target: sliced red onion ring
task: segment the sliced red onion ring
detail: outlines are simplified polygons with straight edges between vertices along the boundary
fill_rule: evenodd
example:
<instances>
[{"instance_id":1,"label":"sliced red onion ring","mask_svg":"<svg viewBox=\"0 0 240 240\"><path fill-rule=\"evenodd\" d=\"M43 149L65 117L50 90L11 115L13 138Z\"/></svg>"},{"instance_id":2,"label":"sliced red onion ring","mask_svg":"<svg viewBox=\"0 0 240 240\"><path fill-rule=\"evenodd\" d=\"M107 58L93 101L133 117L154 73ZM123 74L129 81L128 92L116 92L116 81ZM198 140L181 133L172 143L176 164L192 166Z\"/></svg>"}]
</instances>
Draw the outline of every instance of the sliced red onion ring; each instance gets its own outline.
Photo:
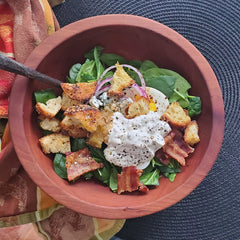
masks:
<instances>
[{"instance_id":1,"label":"sliced red onion ring","mask_svg":"<svg viewBox=\"0 0 240 240\"><path fill-rule=\"evenodd\" d=\"M105 84L111 81L112 79L112 77L105 79L100 82L97 83L97 85L96 90L94 95L97 96L95 95L99 95L99 92L100 90L104 85Z\"/></svg>"},{"instance_id":2,"label":"sliced red onion ring","mask_svg":"<svg viewBox=\"0 0 240 240\"><path fill-rule=\"evenodd\" d=\"M148 96L145 90L138 85L138 84L135 83L131 86L136 89L140 95L141 96L146 97L144 98L148 98Z\"/></svg>"},{"instance_id":3,"label":"sliced red onion ring","mask_svg":"<svg viewBox=\"0 0 240 240\"><path fill-rule=\"evenodd\" d=\"M102 81L103 77L107 74L106 73L115 68L117 67L114 65L112 66L111 66L106 69L105 70L102 74L98 80L97 84L98 84Z\"/></svg>"},{"instance_id":4,"label":"sliced red onion ring","mask_svg":"<svg viewBox=\"0 0 240 240\"><path fill-rule=\"evenodd\" d=\"M110 87L110 85L108 85L103 87L98 91L97 95L95 92L95 97L97 97L103 93L104 92L108 91Z\"/></svg>"}]
</instances>

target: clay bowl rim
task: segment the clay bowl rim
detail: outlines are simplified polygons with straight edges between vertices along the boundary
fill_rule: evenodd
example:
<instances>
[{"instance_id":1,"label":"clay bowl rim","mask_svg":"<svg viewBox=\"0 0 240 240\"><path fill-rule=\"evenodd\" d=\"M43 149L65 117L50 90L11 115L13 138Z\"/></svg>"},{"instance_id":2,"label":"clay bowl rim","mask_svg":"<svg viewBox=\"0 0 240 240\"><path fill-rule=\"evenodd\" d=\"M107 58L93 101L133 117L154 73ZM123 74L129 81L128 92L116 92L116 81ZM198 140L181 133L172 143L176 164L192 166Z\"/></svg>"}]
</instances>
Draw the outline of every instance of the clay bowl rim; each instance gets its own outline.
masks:
<instances>
[{"instance_id":1,"label":"clay bowl rim","mask_svg":"<svg viewBox=\"0 0 240 240\"><path fill-rule=\"evenodd\" d=\"M46 39L37 47L32 52L25 62L26 65L35 69L39 66L44 56L48 55L52 49L68 39L81 32L94 28L118 25L138 27L145 28L161 35L173 42L186 52L195 63L204 78L210 80L206 82L211 97L212 107L212 130L209 142L214 142L214 147L211 143L207 148L205 153L199 164L193 173L188 177L184 183L164 197L148 204L142 205L137 208L128 210L126 207L109 207L97 205L83 201L75 196L71 195L71 203L69 206L69 201L59 196L65 194L64 190L49 178L40 167L37 162L31 159L31 149L26 143L23 150L22 144L26 139L24 128L14 132L14 128L17 124L24 126L23 109L19 108L14 108L15 104L12 99L15 92L22 91L19 101L19 103L23 103L27 85L31 80L21 76L17 76L15 80L10 98L9 111L9 121L13 143L17 154L23 166L34 182L42 188L48 194L60 203L74 210L90 216L102 218L116 219L120 219L138 217L151 214L162 210L169 207L178 202L185 197L199 185L208 173L216 160L222 144L224 133L224 108L222 94L216 77L211 67L207 61L197 48L190 43L187 39L172 29L160 23L150 19L134 15L120 14L110 14L91 17L72 23L64 27ZM48 187L42 183L47 181L52 186ZM38 170L38 175L34 172ZM67 32L68 37L64 36ZM38 57L36 60L36 51ZM161 201L165 202L160 204Z\"/></svg>"}]
</instances>

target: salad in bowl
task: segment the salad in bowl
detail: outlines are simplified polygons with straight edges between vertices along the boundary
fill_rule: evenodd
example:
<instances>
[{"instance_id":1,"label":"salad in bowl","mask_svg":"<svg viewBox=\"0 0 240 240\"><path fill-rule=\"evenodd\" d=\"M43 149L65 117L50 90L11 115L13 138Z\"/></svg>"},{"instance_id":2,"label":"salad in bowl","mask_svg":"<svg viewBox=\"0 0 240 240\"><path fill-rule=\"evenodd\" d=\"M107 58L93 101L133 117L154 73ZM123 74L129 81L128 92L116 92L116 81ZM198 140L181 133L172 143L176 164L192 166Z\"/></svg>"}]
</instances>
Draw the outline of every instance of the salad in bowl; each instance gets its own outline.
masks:
<instances>
[{"instance_id":1,"label":"salad in bowl","mask_svg":"<svg viewBox=\"0 0 240 240\"><path fill-rule=\"evenodd\" d=\"M77 63L72 66L65 83L61 83L62 94L58 97L52 89L41 90L34 93L36 102L35 108L38 114L39 125L44 135L39 140L43 153L53 155L53 164L56 174L70 183L77 181L86 181L93 178L109 187L114 192L118 194L137 191L145 193L155 186L159 185L159 179L163 177L167 178L172 182L177 174L181 172L181 167L186 165L187 157L194 152L194 148L199 141L197 117L201 112L201 97L188 95L191 86L187 80L177 73L168 69L159 68L156 64L149 60L142 61L136 60L128 61L121 56L111 53L103 53L102 46L97 46L85 54L86 60L82 63Z\"/></svg>"}]
</instances>

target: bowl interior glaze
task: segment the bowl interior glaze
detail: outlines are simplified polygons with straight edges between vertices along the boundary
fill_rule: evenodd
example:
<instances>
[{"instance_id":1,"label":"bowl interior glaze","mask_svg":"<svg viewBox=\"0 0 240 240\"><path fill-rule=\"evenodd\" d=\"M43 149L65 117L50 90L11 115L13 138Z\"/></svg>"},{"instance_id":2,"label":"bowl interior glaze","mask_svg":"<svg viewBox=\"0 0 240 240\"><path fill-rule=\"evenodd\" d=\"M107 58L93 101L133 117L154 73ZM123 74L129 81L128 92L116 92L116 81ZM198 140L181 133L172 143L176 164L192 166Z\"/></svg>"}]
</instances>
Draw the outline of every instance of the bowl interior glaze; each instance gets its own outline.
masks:
<instances>
[{"instance_id":1,"label":"bowl interior glaze","mask_svg":"<svg viewBox=\"0 0 240 240\"><path fill-rule=\"evenodd\" d=\"M32 179L39 186L47 193L62 204L74 210L90 216L114 219L139 217L159 211L174 204L186 196L200 183L210 170L216 159L222 143L224 124L224 114L222 97L216 76L206 60L192 44L179 34L171 29L155 21L136 16L124 15L108 15L88 18L71 24L63 28L42 42L30 55L26 61L26 65L65 82L70 67L74 64L84 60L84 54L95 46L104 46L104 52L120 54L128 60L150 60L154 62L160 67L170 69L177 72L187 79L192 86L190 93L201 97L202 103L202 113L197 119L199 126L199 133L201 141L197 146L195 151L187 161L187 165L172 183L167 179L162 178L158 187L151 190L146 194L137 193L117 195L101 184L93 181L85 182L81 181L74 184L70 184L61 178L54 172L52 160L41 151L38 140L42 136L37 123L37 119L32 100L34 91L51 87L45 84L30 80L21 76L16 77L10 100L9 122L14 146L21 163Z\"/></svg>"}]
</instances>

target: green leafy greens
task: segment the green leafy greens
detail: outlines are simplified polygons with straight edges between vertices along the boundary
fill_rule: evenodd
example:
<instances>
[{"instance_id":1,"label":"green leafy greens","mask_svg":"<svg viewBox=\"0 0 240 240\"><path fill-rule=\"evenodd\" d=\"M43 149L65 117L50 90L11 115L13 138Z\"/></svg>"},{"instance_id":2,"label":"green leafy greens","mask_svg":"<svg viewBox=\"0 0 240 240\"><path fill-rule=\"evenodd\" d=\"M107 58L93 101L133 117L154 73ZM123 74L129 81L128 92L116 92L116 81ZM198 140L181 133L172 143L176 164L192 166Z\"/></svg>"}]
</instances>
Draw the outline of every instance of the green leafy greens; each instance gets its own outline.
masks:
<instances>
[{"instance_id":1,"label":"green leafy greens","mask_svg":"<svg viewBox=\"0 0 240 240\"><path fill-rule=\"evenodd\" d=\"M46 104L47 101L53 98L56 98L56 96L53 90L54 89L43 89L45 90L41 90L34 92L35 101L37 102Z\"/></svg>"},{"instance_id":2,"label":"green leafy greens","mask_svg":"<svg viewBox=\"0 0 240 240\"><path fill-rule=\"evenodd\" d=\"M138 69L142 74L145 80L147 86L152 87L160 91L166 95L170 103L177 101L183 108L187 109L190 117L191 117L201 114L201 99L197 96L191 96L188 92L192 87L186 79L176 72L168 69L159 68L155 63L149 60L141 61L136 59L128 61L124 57L114 53L103 53L103 47L97 46L85 54L85 63L77 63L72 66L69 71L69 75L67 78L67 82L71 83L84 82L90 82L98 80L106 68L117 63L124 64L128 64ZM106 145L103 144L102 149L95 148L87 144L84 138L71 138L71 151L74 152L87 147L91 153L91 155L97 162L105 164L103 168L86 173L82 176L87 180L93 178L98 180L110 187L113 192L117 191L117 182L118 174L121 173L121 168L113 165L106 160L103 152ZM157 159L152 159L148 167L144 169L140 178L140 182L147 186L151 185L154 186L159 185L159 180L162 175L167 178L172 182L180 171L180 164L172 158L168 165L163 164ZM53 162L55 171L61 178L66 179L67 177L67 170L65 165L66 159L64 154L57 153L54 158ZM36 91L34 94L36 102L45 103L50 99L57 97L52 89ZM131 69L125 68L128 74L135 80L137 84L141 85L141 82L137 73ZM56 117L60 120L64 117L61 111ZM108 78L112 76L113 72L109 71L104 78ZM45 134L49 134L49 132L45 132Z\"/></svg>"},{"instance_id":3,"label":"green leafy greens","mask_svg":"<svg viewBox=\"0 0 240 240\"><path fill-rule=\"evenodd\" d=\"M58 152L55 156L53 161L54 165L54 170L57 174L60 177L64 179L68 178L67 177L67 172L66 165L65 167L66 158L63 154L59 153Z\"/></svg>"}]
</instances>

